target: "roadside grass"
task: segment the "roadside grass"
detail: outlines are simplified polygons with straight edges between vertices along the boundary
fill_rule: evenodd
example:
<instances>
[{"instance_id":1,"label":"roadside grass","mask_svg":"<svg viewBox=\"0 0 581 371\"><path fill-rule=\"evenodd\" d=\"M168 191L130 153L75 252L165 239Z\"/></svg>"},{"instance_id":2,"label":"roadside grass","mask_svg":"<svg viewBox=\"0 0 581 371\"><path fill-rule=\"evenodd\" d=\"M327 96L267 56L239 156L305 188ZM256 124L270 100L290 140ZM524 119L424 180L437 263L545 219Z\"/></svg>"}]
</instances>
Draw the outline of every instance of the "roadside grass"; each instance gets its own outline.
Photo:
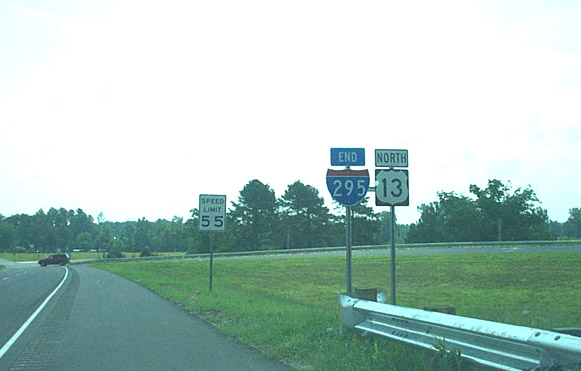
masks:
<instances>
[{"instance_id":1,"label":"roadside grass","mask_svg":"<svg viewBox=\"0 0 581 371\"><path fill-rule=\"evenodd\" d=\"M98 263L93 266L113 272L139 283L216 326L221 331L297 368L307 370L414 370L457 369L457 360L446 356L446 351L428 352L373 336L341 335L336 330L339 325L338 294L345 290L345 263L343 256L237 259L214 259L214 290L208 293L208 260L160 262ZM507 254L480 254L401 256L397 260L398 305L419 308L431 305L455 305L458 315L547 329L558 327L581 327L581 253L553 253L535 254L511 253ZM355 256L353 260L353 287L374 287L386 291L390 284L389 256ZM461 369L481 369L463 361Z\"/></svg>"}]
</instances>

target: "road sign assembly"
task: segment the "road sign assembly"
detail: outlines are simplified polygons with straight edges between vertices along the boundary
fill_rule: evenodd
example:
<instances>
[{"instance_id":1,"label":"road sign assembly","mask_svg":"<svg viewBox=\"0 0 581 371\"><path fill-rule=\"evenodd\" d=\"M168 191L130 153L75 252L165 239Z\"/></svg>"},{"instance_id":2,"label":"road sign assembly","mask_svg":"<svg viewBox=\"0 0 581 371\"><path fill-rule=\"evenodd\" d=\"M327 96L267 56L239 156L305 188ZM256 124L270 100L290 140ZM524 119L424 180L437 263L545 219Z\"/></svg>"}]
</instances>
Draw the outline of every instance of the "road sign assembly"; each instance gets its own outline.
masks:
<instances>
[{"instance_id":1,"label":"road sign assembly","mask_svg":"<svg viewBox=\"0 0 581 371\"><path fill-rule=\"evenodd\" d=\"M346 285L348 293L352 291L351 256L352 234L352 212L351 207L363 200L369 188L369 173L367 169L363 170L352 170L351 166L365 166L365 148L331 148L331 166L344 166L344 170L338 170L328 169L326 177L326 181L328 189L333 199L337 202L345 206L346 216Z\"/></svg>"},{"instance_id":2,"label":"road sign assembly","mask_svg":"<svg viewBox=\"0 0 581 371\"><path fill-rule=\"evenodd\" d=\"M226 225L226 195L204 194L199 194L199 229L205 232L220 232L225 231ZM209 291L212 292L213 282L213 256L214 234L210 233L210 256L209 279Z\"/></svg>"},{"instance_id":3,"label":"road sign assembly","mask_svg":"<svg viewBox=\"0 0 581 371\"><path fill-rule=\"evenodd\" d=\"M409 175L408 170L394 168L408 167L408 150L404 149L375 149L375 167L386 167L390 169L375 169L375 192L376 206L390 206L391 221L390 226L391 264L391 292L392 304L396 306L396 264L395 235L395 206L409 206Z\"/></svg>"}]
</instances>

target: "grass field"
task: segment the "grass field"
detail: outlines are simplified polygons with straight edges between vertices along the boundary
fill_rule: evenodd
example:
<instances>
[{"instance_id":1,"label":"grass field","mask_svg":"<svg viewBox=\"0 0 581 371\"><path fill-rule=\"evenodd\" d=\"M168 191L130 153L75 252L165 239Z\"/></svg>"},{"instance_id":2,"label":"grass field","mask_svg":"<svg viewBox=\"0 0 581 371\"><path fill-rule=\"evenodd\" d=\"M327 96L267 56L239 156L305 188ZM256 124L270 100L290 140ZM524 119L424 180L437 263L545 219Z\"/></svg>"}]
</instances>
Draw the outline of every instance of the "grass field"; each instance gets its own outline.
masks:
<instances>
[{"instance_id":1,"label":"grass field","mask_svg":"<svg viewBox=\"0 0 581 371\"><path fill-rule=\"evenodd\" d=\"M327 329L339 327L337 295L345 290L345 265L343 257L290 258L216 259L214 267L214 291L208 292L208 261L186 261L122 263L100 263L96 266L136 281L213 324L222 331L261 350L271 357L282 360L300 369L339 370L428 370L432 368L432 354L380 338L338 334ZM398 258L398 305L420 308L429 305L454 305L459 315L546 329L557 327L581 327L581 253L558 253L530 254L497 254L402 256ZM389 256L355 256L353 262L353 287L375 287L386 291L389 286ZM435 355L443 369L456 369L456 359L441 365L448 358L443 353ZM464 363L462 369L471 368Z\"/></svg>"}]
</instances>

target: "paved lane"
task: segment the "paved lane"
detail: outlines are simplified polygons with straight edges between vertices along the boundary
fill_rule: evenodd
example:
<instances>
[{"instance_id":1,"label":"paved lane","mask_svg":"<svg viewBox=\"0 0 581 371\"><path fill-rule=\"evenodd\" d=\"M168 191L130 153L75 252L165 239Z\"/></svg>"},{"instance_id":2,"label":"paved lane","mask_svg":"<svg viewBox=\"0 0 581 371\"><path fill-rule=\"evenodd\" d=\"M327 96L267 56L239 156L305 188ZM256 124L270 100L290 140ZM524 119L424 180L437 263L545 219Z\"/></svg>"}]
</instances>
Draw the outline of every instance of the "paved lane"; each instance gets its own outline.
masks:
<instances>
[{"instance_id":1,"label":"paved lane","mask_svg":"<svg viewBox=\"0 0 581 371\"><path fill-rule=\"evenodd\" d=\"M5 344L40 305L44 300L54 289L60 282L64 276L65 272L64 268L60 267L50 267L42 268L37 265L31 264L16 264L3 261L0 264L8 267L0 270L0 348Z\"/></svg>"},{"instance_id":2,"label":"paved lane","mask_svg":"<svg viewBox=\"0 0 581 371\"><path fill-rule=\"evenodd\" d=\"M219 333L209 325L180 309L168 301L132 282L109 273L82 266L69 267L70 273L66 283L10 351L0 361L0 370L226 370L289 370L289 368L277 362L269 360L256 350L243 346Z\"/></svg>"}]
</instances>

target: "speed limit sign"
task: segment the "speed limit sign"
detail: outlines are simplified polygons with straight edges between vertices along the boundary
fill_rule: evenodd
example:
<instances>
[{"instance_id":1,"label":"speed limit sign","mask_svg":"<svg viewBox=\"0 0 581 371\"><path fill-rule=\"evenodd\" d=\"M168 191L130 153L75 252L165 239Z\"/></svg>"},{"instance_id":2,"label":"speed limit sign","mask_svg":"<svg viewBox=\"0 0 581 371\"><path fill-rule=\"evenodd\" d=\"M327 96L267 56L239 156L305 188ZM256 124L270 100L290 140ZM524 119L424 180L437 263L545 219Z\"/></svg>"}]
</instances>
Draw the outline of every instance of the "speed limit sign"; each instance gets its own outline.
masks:
<instances>
[{"instance_id":1,"label":"speed limit sign","mask_svg":"<svg viewBox=\"0 0 581 371\"><path fill-rule=\"evenodd\" d=\"M225 231L226 223L226 195L199 194L199 229L202 231Z\"/></svg>"},{"instance_id":2,"label":"speed limit sign","mask_svg":"<svg viewBox=\"0 0 581 371\"><path fill-rule=\"evenodd\" d=\"M409 185L408 170L398 169L376 169L375 173L376 193L376 206L409 206Z\"/></svg>"}]
</instances>

